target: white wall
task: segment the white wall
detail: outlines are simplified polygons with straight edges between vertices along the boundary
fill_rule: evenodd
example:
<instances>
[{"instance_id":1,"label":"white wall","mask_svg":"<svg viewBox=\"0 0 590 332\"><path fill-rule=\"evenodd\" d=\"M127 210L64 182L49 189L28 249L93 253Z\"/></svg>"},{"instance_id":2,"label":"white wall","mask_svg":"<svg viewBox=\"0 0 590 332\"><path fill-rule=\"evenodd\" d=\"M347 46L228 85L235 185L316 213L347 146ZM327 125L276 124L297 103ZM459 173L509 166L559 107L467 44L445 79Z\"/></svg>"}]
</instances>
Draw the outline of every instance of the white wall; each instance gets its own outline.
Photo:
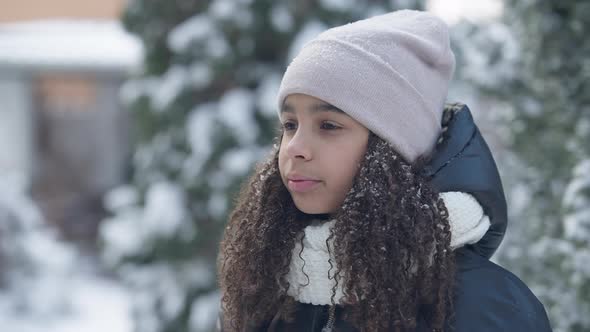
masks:
<instances>
[{"instance_id":1,"label":"white wall","mask_svg":"<svg viewBox=\"0 0 590 332\"><path fill-rule=\"evenodd\" d=\"M10 75L0 71L0 185L5 186L7 181L14 182L22 188L26 188L30 185L33 161L33 125L31 107L32 100L31 95L30 81L24 77L16 75Z\"/></svg>"}]
</instances>

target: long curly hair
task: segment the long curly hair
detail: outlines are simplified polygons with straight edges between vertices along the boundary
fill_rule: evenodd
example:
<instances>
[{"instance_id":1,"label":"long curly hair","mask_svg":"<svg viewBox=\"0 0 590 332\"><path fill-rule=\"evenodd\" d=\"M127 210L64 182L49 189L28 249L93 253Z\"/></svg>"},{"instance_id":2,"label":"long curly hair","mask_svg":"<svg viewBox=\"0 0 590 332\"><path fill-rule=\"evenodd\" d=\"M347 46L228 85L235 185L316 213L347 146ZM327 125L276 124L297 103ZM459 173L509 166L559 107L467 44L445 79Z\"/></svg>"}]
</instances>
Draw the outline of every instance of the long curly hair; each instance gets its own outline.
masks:
<instances>
[{"instance_id":1,"label":"long curly hair","mask_svg":"<svg viewBox=\"0 0 590 332\"><path fill-rule=\"evenodd\" d=\"M332 248L334 279L343 287L346 320L361 331L410 331L415 329L419 317L423 317L433 330L442 330L452 311L452 292L455 269L453 252L450 247L451 236L447 210L442 200L420 172L428 161L427 157L421 157L414 164L407 163L387 142L370 132L366 153L352 186L339 210L329 217L336 220L327 241L335 240ZM270 157L258 166L240 193L221 242L218 269L222 298L223 324L232 331L248 331L277 317L292 322L297 304L294 299L286 294L289 284L286 280L294 247L303 235L303 229L318 215L308 215L298 210L281 180L278 165L279 144L276 143ZM332 304L336 293L336 285L332 290Z\"/></svg>"}]
</instances>

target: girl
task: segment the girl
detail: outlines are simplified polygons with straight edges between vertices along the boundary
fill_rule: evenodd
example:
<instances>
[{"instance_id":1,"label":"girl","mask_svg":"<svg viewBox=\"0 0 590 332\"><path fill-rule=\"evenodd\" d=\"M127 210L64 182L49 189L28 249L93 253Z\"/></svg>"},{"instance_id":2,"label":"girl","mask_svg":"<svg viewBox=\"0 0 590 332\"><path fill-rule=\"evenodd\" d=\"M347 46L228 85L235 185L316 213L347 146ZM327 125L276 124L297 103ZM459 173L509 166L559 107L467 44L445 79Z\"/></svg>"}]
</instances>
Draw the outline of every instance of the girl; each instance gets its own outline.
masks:
<instances>
[{"instance_id":1,"label":"girl","mask_svg":"<svg viewBox=\"0 0 590 332\"><path fill-rule=\"evenodd\" d=\"M443 106L455 65L446 26L441 20L425 12L404 10L370 18L327 30L305 45L287 69L280 86L278 100L281 131L270 158L259 166L240 194L221 243L218 269L222 294L222 314L219 328L224 331L551 331L543 306L518 278L488 260L500 243L506 226L506 204L495 163L467 108L461 105Z\"/></svg>"}]
</instances>

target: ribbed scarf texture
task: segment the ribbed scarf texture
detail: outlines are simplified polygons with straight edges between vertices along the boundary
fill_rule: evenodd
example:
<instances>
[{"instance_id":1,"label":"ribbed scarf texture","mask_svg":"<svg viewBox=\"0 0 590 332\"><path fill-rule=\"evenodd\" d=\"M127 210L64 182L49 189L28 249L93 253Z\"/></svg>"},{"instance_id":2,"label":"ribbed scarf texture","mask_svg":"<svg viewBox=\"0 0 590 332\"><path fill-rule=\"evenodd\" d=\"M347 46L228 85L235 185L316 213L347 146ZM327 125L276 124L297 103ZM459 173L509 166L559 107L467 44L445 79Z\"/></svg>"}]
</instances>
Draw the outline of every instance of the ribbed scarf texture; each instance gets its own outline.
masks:
<instances>
[{"instance_id":1,"label":"ribbed scarf texture","mask_svg":"<svg viewBox=\"0 0 590 332\"><path fill-rule=\"evenodd\" d=\"M300 302L318 305L326 305L331 304L332 289L334 285L335 260L332 255L332 263L334 267L330 270L331 266L328 260L330 256L326 241L336 220L318 221L313 222L304 229L303 250L300 242L297 242L293 251L287 280L290 284L287 294ZM449 213L449 220L451 231L451 248L455 249L465 245L475 243L481 239L490 227L489 217L485 215L481 206L472 195L461 192L446 192L440 194ZM339 304L343 296L341 283L336 289L335 303ZM333 251L333 242L329 246Z\"/></svg>"}]
</instances>

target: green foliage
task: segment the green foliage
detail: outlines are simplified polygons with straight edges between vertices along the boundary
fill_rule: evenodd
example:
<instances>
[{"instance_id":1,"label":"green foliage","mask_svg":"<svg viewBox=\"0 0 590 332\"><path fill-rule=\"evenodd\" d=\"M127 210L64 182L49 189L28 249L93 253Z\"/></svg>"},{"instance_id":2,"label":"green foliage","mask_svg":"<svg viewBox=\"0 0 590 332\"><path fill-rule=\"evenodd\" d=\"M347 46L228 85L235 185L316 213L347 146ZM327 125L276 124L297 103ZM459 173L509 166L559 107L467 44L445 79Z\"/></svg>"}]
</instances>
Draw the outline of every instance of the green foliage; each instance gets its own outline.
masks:
<instances>
[{"instance_id":1,"label":"green foliage","mask_svg":"<svg viewBox=\"0 0 590 332\"><path fill-rule=\"evenodd\" d=\"M506 0L503 20L515 35L520 53L512 81L485 88L486 93L510 105L512 111L504 124L510 128L510 146L524 167L519 171L511 171L517 182L525 186L526 206L516 213L512 222L523 228L522 237L515 241L500 260L524 278L546 305L556 331L590 331L590 321L587 314L590 307L590 272L587 268L590 236L590 206L588 162L590 155L590 42L587 37L590 32L590 3L585 1L531 0L523 1Z\"/></svg>"}]
</instances>

